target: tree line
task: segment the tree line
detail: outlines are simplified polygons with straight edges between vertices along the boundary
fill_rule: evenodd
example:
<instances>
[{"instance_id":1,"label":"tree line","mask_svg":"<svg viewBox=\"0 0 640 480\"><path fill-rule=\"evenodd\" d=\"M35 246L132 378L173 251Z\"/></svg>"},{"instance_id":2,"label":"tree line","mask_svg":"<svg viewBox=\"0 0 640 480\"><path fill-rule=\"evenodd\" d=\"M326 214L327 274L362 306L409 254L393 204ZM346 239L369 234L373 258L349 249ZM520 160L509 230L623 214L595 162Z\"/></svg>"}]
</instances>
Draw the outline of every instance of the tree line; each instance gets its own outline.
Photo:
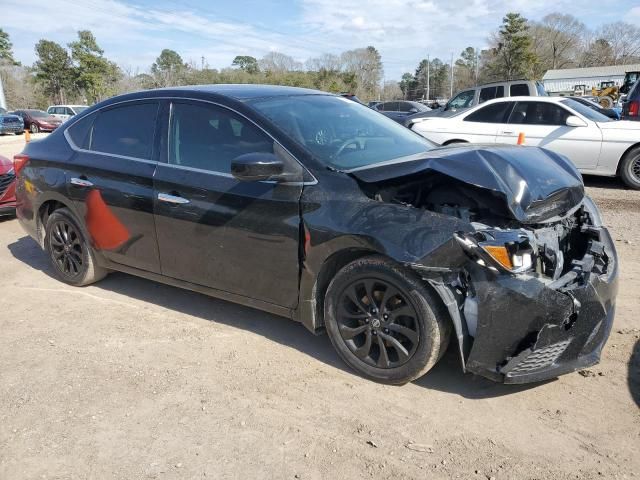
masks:
<instances>
[{"instance_id":1,"label":"tree line","mask_svg":"<svg viewBox=\"0 0 640 480\"><path fill-rule=\"evenodd\" d=\"M529 21L518 13L507 13L501 25L489 38L489 48L483 50L467 47L453 63L453 92L487 82L525 78L539 81L547 70L554 69L616 65L640 63L640 28L626 22L616 22L603 25L593 32L571 14L551 13L538 22ZM418 65L414 73L405 73L398 84L404 99L426 99L428 86L430 99L449 96L451 85L451 64L435 58L431 60L424 59Z\"/></svg>"},{"instance_id":2,"label":"tree line","mask_svg":"<svg viewBox=\"0 0 640 480\"><path fill-rule=\"evenodd\" d=\"M499 28L489 36L489 47L481 51L472 47L466 48L453 63L453 77L451 63L437 58L421 60L413 73L404 73L399 81L380 82L384 77L381 55L375 47L371 46L349 50L338 55L326 53L302 63L283 53L271 52L261 58L248 55L237 55L228 67L218 69L209 67L203 60L199 65L186 61L174 50L164 49L145 73L131 72L105 57L92 32L84 30L78 32L76 40L64 46L44 38L35 45L36 60L32 66L24 66L14 59L9 35L0 28L0 73L9 105L13 107L43 107L52 103L94 103L113 95L141 89L183 85L227 83L269 83L313 88L333 92L351 92L366 100L403 98L418 99L448 97L452 87L454 91L485 82L520 78L539 79L548 69L640 63L640 28L624 22L606 24L592 31L570 14L551 13L538 22L529 21L518 13L508 13Z\"/></svg>"}]
</instances>

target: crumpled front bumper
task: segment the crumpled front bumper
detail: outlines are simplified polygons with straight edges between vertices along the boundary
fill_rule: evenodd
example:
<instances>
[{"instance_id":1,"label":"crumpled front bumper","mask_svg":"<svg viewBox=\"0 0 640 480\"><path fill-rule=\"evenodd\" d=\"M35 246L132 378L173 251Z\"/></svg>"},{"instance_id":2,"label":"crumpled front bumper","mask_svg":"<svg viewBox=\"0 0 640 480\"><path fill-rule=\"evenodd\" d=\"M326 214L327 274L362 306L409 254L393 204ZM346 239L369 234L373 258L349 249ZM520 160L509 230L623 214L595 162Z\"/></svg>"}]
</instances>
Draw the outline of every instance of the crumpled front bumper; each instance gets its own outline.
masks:
<instances>
[{"instance_id":1,"label":"crumpled front bumper","mask_svg":"<svg viewBox=\"0 0 640 480\"><path fill-rule=\"evenodd\" d=\"M618 285L618 261L614 245L606 228L600 227L599 238L581 262L577 262L573 271L552 283L544 282L532 275L494 275L478 265L469 271L478 307L475 337L465 365L466 370L500 382L516 384L541 381L593 365L599 362L602 349L610 334L615 312L615 301ZM600 257L595 265L590 260Z\"/></svg>"}]
</instances>

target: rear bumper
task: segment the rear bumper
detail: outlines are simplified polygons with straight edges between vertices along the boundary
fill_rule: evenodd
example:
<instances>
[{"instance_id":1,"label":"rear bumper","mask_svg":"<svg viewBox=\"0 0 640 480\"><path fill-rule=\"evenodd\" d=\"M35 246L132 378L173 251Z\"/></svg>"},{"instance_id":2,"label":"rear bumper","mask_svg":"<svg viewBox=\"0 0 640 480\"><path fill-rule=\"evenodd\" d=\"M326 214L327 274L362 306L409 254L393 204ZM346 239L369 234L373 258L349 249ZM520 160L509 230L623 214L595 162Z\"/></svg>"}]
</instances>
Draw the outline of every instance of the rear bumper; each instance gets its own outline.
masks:
<instances>
[{"instance_id":1,"label":"rear bumper","mask_svg":"<svg viewBox=\"0 0 640 480\"><path fill-rule=\"evenodd\" d=\"M614 245L607 230L600 227L598 241L593 242L589 251L582 261L575 264L574 270L552 283L546 283L533 276L502 276L490 279L480 270L473 273L473 283L478 300L478 320L476 336L466 364L467 370L499 382L516 384L542 381L597 364L612 327L615 313L615 301L618 285L618 262Z\"/></svg>"}]
</instances>

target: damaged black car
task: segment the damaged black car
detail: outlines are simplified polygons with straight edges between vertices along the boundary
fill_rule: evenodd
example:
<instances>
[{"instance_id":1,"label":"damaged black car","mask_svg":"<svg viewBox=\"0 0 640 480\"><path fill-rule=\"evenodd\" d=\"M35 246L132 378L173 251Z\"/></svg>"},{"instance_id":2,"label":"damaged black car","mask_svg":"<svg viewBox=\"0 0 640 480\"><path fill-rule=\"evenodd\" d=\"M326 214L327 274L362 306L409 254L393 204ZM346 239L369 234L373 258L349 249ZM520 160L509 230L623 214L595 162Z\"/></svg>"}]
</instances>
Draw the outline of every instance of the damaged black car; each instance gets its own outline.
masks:
<instances>
[{"instance_id":1,"label":"damaged black car","mask_svg":"<svg viewBox=\"0 0 640 480\"><path fill-rule=\"evenodd\" d=\"M112 271L125 272L260 309L301 322L313 333L327 332L339 356L359 374L384 383L402 384L426 374L450 346L456 350L462 369L507 384L539 381L597 364L613 323L619 266L614 245L594 203L585 193L580 174L566 158L544 149L514 146L437 146L371 109L337 96L306 89L253 85L218 85L153 90L116 97L89 108L42 141L32 142L13 160L17 179L17 215L24 229L43 247L58 278L79 287L96 282Z\"/></svg>"}]
</instances>

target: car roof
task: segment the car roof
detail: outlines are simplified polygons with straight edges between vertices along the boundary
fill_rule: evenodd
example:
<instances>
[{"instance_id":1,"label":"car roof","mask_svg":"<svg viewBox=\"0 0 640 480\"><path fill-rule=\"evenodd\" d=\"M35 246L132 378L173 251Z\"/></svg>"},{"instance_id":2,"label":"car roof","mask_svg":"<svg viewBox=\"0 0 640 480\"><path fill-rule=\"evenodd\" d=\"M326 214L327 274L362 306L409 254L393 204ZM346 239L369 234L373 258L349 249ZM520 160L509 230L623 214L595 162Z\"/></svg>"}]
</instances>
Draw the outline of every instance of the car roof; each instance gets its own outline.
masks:
<instances>
[{"instance_id":1,"label":"car roof","mask_svg":"<svg viewBox=\"0 0 640 480\"><path fill-rule=\"evenodd\" d=\"M151 92L164 91L190 91L216 94L234 98L238 100L245 100L257 98L282 96L305 95L331 95L329 93L317 90L297 87L274 85L252 84L215 84L211 85L199 85L176 87L171 87L162 89L150 90Z\"/></svg>"}]
</instances>

